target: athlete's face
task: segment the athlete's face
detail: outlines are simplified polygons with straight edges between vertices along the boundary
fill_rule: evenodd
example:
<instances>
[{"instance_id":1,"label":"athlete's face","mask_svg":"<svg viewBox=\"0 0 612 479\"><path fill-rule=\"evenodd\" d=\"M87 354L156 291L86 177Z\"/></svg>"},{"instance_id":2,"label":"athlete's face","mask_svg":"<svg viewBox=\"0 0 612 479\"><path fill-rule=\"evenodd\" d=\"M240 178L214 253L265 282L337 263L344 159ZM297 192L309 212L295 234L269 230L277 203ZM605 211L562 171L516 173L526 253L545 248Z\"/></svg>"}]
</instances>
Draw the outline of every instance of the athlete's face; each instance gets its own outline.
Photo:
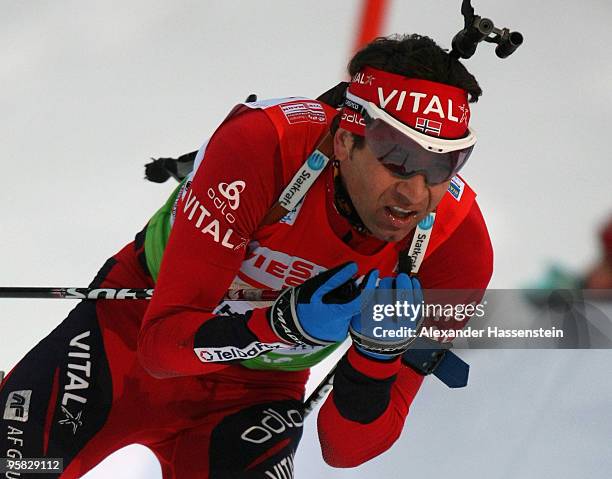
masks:
<instances>
[{"instance_id":1,"label":"athlete's face","mask_svg":"<svg viewBox=\"0 0 612 479\"><path fill-rule=\"evenodd\" d=\"M399 241L406 237L425 216L436 208L449 187L449 181L433 186L427 185L423 175L418 174L408 179L399 178L381 164L366 144L362 149L353 148L353 136L345 130L339 128L334 137L334 151L336 159L340 161L340 171L346 188L360 218L373 235L379 239L390 242Z\"/></svg>"}]
</instances>

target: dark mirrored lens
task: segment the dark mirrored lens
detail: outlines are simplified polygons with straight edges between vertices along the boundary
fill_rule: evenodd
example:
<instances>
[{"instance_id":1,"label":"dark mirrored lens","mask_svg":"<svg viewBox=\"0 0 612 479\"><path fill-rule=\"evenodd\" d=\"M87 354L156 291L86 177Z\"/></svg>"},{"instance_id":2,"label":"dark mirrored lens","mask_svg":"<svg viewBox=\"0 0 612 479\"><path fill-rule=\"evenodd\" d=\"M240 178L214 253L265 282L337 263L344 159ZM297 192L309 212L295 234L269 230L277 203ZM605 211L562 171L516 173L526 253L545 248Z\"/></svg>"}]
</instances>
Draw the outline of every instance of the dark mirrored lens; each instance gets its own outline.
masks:
<instances>
[{"instance_id":1,"label":"dark mirrored lens","mask_svg":"<svg viewBox=\"0 0 612 479\"><path fill-rule=\"evenodd\" d=\"M442 154L430 152L408 137L380 120L375 120L366 127L366 140L369 147L382 164L395 175L404 178L408 178L417 174L424 174L428 184L434 185L449 180L462 168L470 155L473 147Z\"/></svg>"}]
</instances>

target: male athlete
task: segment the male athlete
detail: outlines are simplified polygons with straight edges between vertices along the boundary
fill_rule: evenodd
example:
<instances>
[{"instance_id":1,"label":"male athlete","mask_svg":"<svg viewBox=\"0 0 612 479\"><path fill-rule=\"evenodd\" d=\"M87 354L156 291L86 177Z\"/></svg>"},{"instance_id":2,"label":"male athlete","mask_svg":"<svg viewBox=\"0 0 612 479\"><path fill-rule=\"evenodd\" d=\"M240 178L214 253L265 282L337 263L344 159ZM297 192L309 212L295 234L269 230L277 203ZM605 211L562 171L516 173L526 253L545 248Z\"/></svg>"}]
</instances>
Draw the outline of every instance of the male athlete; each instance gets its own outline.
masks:
<instances>
[{"instance_id":1,"label":"male athlete","mask_svg":"<svg viewBox=\"0 0 612 479\"><path fill-rule=\"evenodd\" d=\"M132 443L146 444L160 460L164 478L293 478L293 458L302 432L304 388L310 369L350 336L353 342L336 369L333 389L318 414L318 430L324 460L334 467L354 467L386 451L401 434L409 408L425 376L399 361L411 341L373 334L360 320L361 295L380 289L398 289L410 303L419 304L424 288L484 290L492 274L492 251L486 228L471 188L457 174L475 146L469 107L482 93L474 77L456 60L427 37L411 36L376 40L355 55L348 67L351 78L342 108L299 97L238 105L199 151L193 171L130 244L106 262L91 285L98 287L156 288L152 301L83 301L11 371L0 389L0 457L62 457L65 478L79 477L117 449ZM245 287L283 290L273 304L221 301L227 290ZM398 254L408 250L412 276L398 270Z\"/></svg>"}]
</instances>

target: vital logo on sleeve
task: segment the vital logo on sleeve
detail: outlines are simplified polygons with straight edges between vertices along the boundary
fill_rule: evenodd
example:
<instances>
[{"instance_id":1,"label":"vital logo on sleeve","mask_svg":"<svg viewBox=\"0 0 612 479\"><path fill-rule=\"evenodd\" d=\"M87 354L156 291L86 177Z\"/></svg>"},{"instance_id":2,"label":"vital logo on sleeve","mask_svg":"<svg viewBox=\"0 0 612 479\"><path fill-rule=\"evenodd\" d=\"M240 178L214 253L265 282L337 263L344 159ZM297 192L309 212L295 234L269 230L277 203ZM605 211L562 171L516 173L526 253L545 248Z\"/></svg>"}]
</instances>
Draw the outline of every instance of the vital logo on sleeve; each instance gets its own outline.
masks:
<instances>
[{"instance_id":1,"label":"vital logo on sleeve","mask_svg":"<svg viewBox=\"0 0 612 479\"><path fill-rule=\"evenodd\" d=\"M181 210L187 215L187 220L193 224L204 236L212 238L216 242L229 249L237 249L246 246L247 240L237 235L232 228L225 227L235 222L235 218L231 212L238 208L240 201L239 194L244 188L244 181L237 181L228 185L224 183L217 185L221 195L217 196L211 187L208 191L208 196L213 205L202 203L190 188ZM222 217L220 222L218 215Z\"/></svg>"}]
</instances>

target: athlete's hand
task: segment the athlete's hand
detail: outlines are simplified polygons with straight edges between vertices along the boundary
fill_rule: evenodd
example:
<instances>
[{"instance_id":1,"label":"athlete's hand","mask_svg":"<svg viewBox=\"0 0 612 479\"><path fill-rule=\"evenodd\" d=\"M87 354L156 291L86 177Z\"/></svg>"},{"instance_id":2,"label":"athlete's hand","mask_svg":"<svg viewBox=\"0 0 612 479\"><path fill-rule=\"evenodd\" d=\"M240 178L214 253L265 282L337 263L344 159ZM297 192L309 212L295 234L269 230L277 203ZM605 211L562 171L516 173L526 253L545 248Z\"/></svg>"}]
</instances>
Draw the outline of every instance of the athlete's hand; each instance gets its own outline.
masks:
<instances>
[{"instance_id":1,"label":"athlete's hand","mask_svg":"<svg viewBox=\"0 0 612 479\"><path fill-rule=\"evenodd\" d=\"M404 273L400 273L395 277L386 277L381 279L375 293L372 282L364 287L372 293L365 300L363 315L357 315L352 318L350 326L350 334L356 348L367 356L383 360L392 359L405 352L413 341L422 321L421 306L423 302L423 295L420 283L416 277L411 277ZM394 310L392 314L386 314L378 309L376 317L372 314L374 305L391 305ZM376 278L379 274L376 270L368 276Z\"/></svg>"},{"instance_id":2,"label":"athlete's hand","mask_svg":"<svg viewBox=\"0 0 612 479\"><path fill-rule=\"evenodd\" d=\"M272 328L278 337L287 343L313 346L329 344L342 341L348 336L349 325L352 317L359 313L361 288L356 285L354 277L358 270L356 263L347 263L321 273L306 281L301 285L287 289L280 295L270 309L270 320ZM363 283L368 285L371 280L366 278Z\"/></svg>"}]
</instances>

